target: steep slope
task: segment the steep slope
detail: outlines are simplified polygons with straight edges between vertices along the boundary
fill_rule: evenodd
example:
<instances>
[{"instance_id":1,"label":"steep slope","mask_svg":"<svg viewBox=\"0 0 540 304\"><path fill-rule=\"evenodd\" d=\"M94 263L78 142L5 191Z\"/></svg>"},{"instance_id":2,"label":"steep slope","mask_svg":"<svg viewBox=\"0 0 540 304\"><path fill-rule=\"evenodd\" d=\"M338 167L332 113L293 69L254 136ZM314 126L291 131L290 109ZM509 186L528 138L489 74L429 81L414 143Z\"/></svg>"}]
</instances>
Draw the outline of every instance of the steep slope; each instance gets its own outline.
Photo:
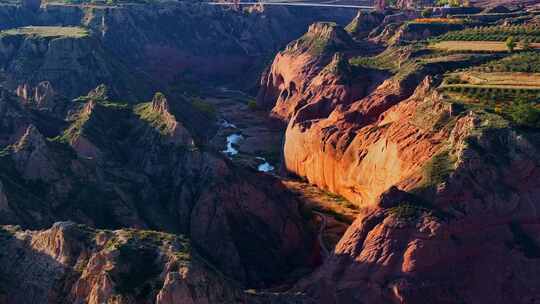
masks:
<instances>
[{"instance_id":1,"label":"steep slope","mask_svg":"<svg viewBox=\"0 0 540 304\"><path fill-rule=\"evenodd\" d=\"M136 93L146 93L135 97L148 98L154 90L164 90L170 85L181 91L189 90L209 81L217 81L248 88L254 85L253 81L264 67L270 57L287 43L301 35L313 21L322 19L346 24L354 15L354 10L346 9L329 10L322 8L269 7L256 5L239 10L193 1L180 1L130 5L115 5L91 4L69 5L58 3L44 3L41 9L34 11L18 6L0 4L0 15L11 15L0 21L0 29L10 29L29 25L75 27L85 27L93 39L86 39L88 46L74 45L82 55L88 47L106 48L106 55L97 54L94 63L110 60L105 70L90 71L90 77L102 77L101 82L91 84L107 83L112 90L121 89L123 98L130 97ZM115 79L127 82L124 87L106 81L109 73L125 71L120 63L124 63L134 75L142 74L145 79L134 85L126 75L116 75ZM86 87L74 93L70 91L60 93L71 96L78 96L87 92L90 88ZM79 79L75 73L81 68L75 67L70 78ZM60 91L61 86L53 83L54 87ZM149 85L153 90L142 90Z\"/></svg>"},{"instance_id":2,"label":"steep slope","mask_svg":"<svg viewBox=\"0 0 540 304\"><path fill-rule=\"evenodd\" d=\"M445 132L443 127L431 141L431 147L423 136L410 133L420 121L410 109L439 109L443 117L446 105L440 99L430 100L421 95L415 95L385 115L390 129L396 127L396 118L402 115L408 116L409 131L402 125L399 132L409 133L408 138L415 141L398 140L398 154L390 154L371 171L380 184L369 185L374 189L378 186L390 187L396 185L409 193L393 188L382 194L374 211L356 220L339 243L333 255L311 280L302 285L308 292L327 303L355 303L359 301L374 303L421 303L428 297L431 303L478 303L482 302L501 303L536 300L539 267L538 190L540 163L537 156L538 146L537 135L509 129L496 116L471 113L459 115ZM385 169L405 170L403 145L413 146L414 160L423 169L418 176L414 174L400 181L400 174L393 172L380 178ZM392 149L394 137L385 139L385 150L378 150L379 154ZM424 128L434 124L437 120L422 121Z\"/></svg>"},{"instance_id":3,"label":"steep slope","mask_svg":"<svg viewBox=\"0 0 540 304\"><path fill-rule=\"evenodd\" d=\"M31 125L24 129L19 140L3 149L0 174L4 199L0 220L6 224L16 224L30 228L44 228L59 220L68 219L96 227L109 228L131 227L156 229L189 235L200 252L227 274L250 286L256 286L269 283L285 275L295 267L310 262L303 258L310 255L313 239L299 213L298 203L273 177L258 174L249 170L235 167L222 156L203 150L196 145L187 130L176 118L173 108L162 94L157 94L151 103L134 106L110 101L103 86L72 103L67 113L68 125L62 134L52 139L46 139L38 130L42 125L37 121L37 128ZM0 104L16 102L16 97L7 94Z\"/></svg>"},{"instance_id":4,"label":"steep slope","mask_svg":"<svg viewBox=\"0 0 540 304\"><path fill-rule=\"evenodd\" d=\"M350 86L348 75L340 75L344 73L352 73L347 65L343 66L342 56L333 56L336 51L354 49L356 44L343 28L331 23L316 23L311 25L307 33L299 39L289 44L285 50L277 54L269 71L265 73L261 80L261 88L257 97L258 104L264 108L272 108L272 115L278 119L287 120L301 107L307 102L303 94L310 81L316 82L322 88L328 87L332 88L343 87L343 92L335 93L339 100L349 100L357 98L363 92L353 92L347 96ZM338 77L326 76L338 74ZM333 102L330 95L328 102ZM332 105L328 105L329 110Z\"/></svg>"},{"instance_id":5,"label":"steep slope","mask_svg":"<svg viewBox=\"0 0 540 304\"><path fill-rule=\"evenodd\" d=\"M2 226L0 233L0 240L3 250L0 256L0 270L2 287L0 299L4 303L111 303L242 303L242 294L237 288L237 284L227 279L210 267L185 238L160 232L141 230L98 230L68 222L54 223L51 229L40 231L25 231L13 226Z\"/></svg>"},{"instance_id":6,"label":"steep slope","mask_svg":"<svg viewBox=\"0 0 540 304\"><path fill-rule=\"evenodd\" d=\"M331 11L314 8L303 9L280 7L253 6L238 11L216 6L210 6L204 3L194 3L180 2L179 4L167 5L158 11L144 7L85 10L84 24L100 34L105 45L121 58L126 58L132 64L149 73L162 81L199 78L210 80L224 80L235 75L240 76L244 82L250 79L242 76L247 73L252 76L262 70L266 60L287 43L301 35L312 22L322 19L346 24L353 16L354 12L349 10L339 10ZM155 31L160 28L172 29L170 31ZM127 37L125 33L133 33Z\"/></svg>"},{"instance_id":7,"label":"steep slope","mask_svg":"<svg viewBox=\"0 0 540 304\"><path fill-rule=\"evenodd\" d=\"M0 99L4 101L0 105L0 145L5 146L13 143L17 141L31 122L29 115L16 100L8 97L10 93L4 90L0 90Z\"/></svg>"},{"instance_id":8,"label":"steep slope","mask_svg":"<svg viewBox=\"0 0 540 304\"><path fill-rule=\"evenodd\" d=\"M7 89L15 90L21 86L37 86L40 82L47 81L58 91L70 98L80 96L82 92L87 92L98 85L104 83L110 86L112 93L127 100L135 100L149 90L142 77L138 77L117 59L108 54L103 48L99 40L91 37L89 32L85 29L76 27L66 27L49 26L45 27L26 27L9 30L0 33L0 65L2 69L2 85Z\"/></svg>"},{"instance_id":9,"label":"steep slope","mask_svg":"<svg viewBox=\"0 0 540 304\"><path fill-rule=\"evenodd\" d=\"M353 20L347 25L346 30L356 39L363 39L369 36L370 32L382 25L385 16L381 13L377 12L372 12L368 13L361 11L359 11Z\"/></svg>"},{"instance_id":10,"label":"steep slope","mask_svg":"<svg viewBox=\"0 0 540 304\"><path fill-rule=\"evenodd\" d=\"M330 257L318 271L298 284L297 289L320 303L502 303L538 300L539 242L538 186L540 182L539 133L537 128L523 128L512 122L504 112L486 109L473 103L469 105L444 92L440 83L445 72L479 64L498 55L441 53L431 52L419 43L390 48L377 56L345 60L348 49L318 56L305 50L299 54L279 53L268 74L263 75L261 102L273 108L270 114L287 122L284 156L286 171L343 197L369 210L359 217L347 231ZM347 85L343 85L344 75L349 75ZM328 70L341 71L329 75ZM303 56L310 60L298 61ZM290 87L297 88L292 95Z\"/></svg>"},{"instance_id":11,"label":"steep slope","mask_svg":"<svg viewBox=\"0 0 540 304\"><path fill-rule=\"evenodd\" d=\"M260 95L259 102L269 104L276 95L272 115L288 122L284 147L285 166L289 172L305 177L311 182L321 187L340 194L359 205L375 203L378 196L392 185L412 180L424 162L432 157L450 131L442 134L409 126L409 118L405 113L415 113L416 107L402 109L400 113L392 107L413 94L426 75L443 73L447 70L469 65L477 61L485 61L489 56L473 56L465 55L415 59L424 52L413 47L388 48L380 57L399 71L394 76L383 70L360 66L351 66L346 57L337 53L327 65L329 54L315 54L305 51L298 54L283 52L277 55L269 75L264 75ZM440 116L450 108L446 106L437 111ZM425 94L425 89L417 89L417 94ZM305 62L299 62L300 58L310 58Z\"/></svg>"}]
</instances>

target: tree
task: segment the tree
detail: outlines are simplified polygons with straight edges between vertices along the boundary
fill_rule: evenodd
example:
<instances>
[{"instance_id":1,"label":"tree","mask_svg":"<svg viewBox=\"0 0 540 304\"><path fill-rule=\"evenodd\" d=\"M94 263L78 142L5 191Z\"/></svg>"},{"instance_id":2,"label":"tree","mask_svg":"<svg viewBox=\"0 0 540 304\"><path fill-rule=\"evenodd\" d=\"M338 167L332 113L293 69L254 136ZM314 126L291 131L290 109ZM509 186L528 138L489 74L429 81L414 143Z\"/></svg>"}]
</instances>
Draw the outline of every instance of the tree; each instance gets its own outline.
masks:
<instances>
[{"instance_id":1,"label":"tree","mask_svg":"<svg viewBox=\"0 0 540 304\"><path fill-rule=\"evenodd\" d=\"M423 16L421 17L427 18L431 17L433 13L433 9L431 8L427 8L423 10L421 14Z\"/></svg>"},{"instance_id":2,"label":"tree","mask_svg":"<svg viewBox=\"0 0 540 304\"><path fill-rule=\"evenodd\" d=\"M516 42L514 37L513 36L509 36L506 40L505 44L509 51L509 52L513 52L516 46Z\"/></svg>"},{"instance_id":3,"label":"tree","mask_svg":"<svg viewBox=\"0 0 540 304\"><path fill-rule=\"evenodd\" d=\"M522 49L526 51L530 51L531 49L530 40L528 39L524 39L522 42Z\"/></svg>"},{"instance_id":4,"label":"tree","mask_svg":"<svg viewBox=\"0 0 540 304\"><path fill-rule=\"evenodd\" d=\"M509 113L513 121L518 125L527 127L531 127L535 128L540 126L540 110L532 103L523 98L519 98L516 102L512 104L509 110Z\"/></svg>"}]
</instances>

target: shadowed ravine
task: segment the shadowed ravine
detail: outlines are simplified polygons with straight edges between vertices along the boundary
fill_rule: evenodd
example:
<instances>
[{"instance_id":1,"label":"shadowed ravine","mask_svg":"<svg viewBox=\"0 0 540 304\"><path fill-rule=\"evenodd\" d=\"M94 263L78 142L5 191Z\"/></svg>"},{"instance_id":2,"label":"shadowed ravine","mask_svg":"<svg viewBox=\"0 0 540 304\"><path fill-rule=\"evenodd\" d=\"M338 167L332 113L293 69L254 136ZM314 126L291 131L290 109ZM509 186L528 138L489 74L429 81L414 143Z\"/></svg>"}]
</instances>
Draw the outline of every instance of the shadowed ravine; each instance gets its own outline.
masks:
<instances>
[{"instance_id":1,"label":"shadowed ravine","mask_svg":"<svg viewBox=\"0 0 540 304\"><path fill-rule=\"evenodd\" d=\"M0 304L223 304L477 304L539 303L540 297L540 7L538 1L489 0L467 1L397 0L272 1L268 3L140 0L76 1L0 0Z\"/></svg>"}]
</instances>

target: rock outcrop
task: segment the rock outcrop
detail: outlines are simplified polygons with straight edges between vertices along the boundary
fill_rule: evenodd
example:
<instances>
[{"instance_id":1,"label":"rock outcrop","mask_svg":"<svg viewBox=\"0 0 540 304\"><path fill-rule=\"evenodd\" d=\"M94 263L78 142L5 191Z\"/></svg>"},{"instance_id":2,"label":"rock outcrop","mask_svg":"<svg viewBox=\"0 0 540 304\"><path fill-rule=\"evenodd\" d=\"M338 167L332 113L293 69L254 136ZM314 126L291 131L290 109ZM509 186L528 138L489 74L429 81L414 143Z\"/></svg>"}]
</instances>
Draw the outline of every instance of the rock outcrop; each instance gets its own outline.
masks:
<instances>
[{"instance_id":1,"label":"rock outcrop","mask_svg":"<svg viewBox=\"0 0 540 304\"><path fill-rule=\"evenodd\" d=\"M5 146L15 143L24 133L31 122L29 115L22 107L15 96L14 96L7 90L0 88L0 146L6 147Z\"/></svg>"},{"instance_id":2,"label":"rock outcrop","mask_svg":"<svg viewBox=\"0 0 540 304\"><path fill-rule=\"evenodd\" d=\"M261 103L271 104L272 96L276 96L271 115L288 122L284 146L285 167L290 173L307 178L311 183L339 194L360 205L373 205L381 193L395 184L414 185L420 168L439 150L444 139L449 137L450 130L443 129L438 132L418 128L411 120L424 100L437 100L438 96L433 90L432 78L423 79L426 75L439 73L471 63L471 57L444 58L440 61L436 59L428 64L418 65L414 63L415 52L411 48L403 47L393 51L389 48L382 56L393 64L403 66L393 78L381 71L350 65L342 55L336 54L333 58L326 55L315 56L307 51L293 55L285 51L278 54L269 74L263 76L263 86L259 95ZM449 116L450 106L443 103L434 103L438 106L429 110L434 117Z\"/></svg>"},{"instance_id":3,"label":"rock outcrop","mask_svg":"<svg viewBox=\"0 0 540 304\"><path fill-rule=\"evenodd\" d=\"M22 103L27 107L36 109L40 111L55 112L62 112L65 110L58 107L66 104L64 103L57 105L57 99L61 98L54 89L52 85L49 81L44 81L39 83L34 87L28 84L22 84L17 87L16 91L16 95L20 98Z\"/></svg>"},{"instance_id":4,"label":"rock outcrop","mask_svg":"<svg viewBox=\"0 0 540 304\"><path fill-rule=\"evenodd\" d=\"M162 91L172 84L179 90L184 90L201 81L212 80L245 87L255 86L253 81L264 67L266 58L306 31L310 24L321 19L346 24L354 15L354 11L346 8L330 10L313 7L247 6L240 10L231 10L225 6L217 6L197 1L182 1L132 5L79 4L67 5L55 3L45 3L37 10L22 6L0 5L0 30L29 26L80 27L87 28L89 37L82 39L54 39L51 43L34 37L24 44L35 48L38 43L41 48L37 58L42 58L48 64L40 67L40 61L31 62L35 74L30 74L19 66L17 70L7 69L16 88L25 77L33 87L42 80L49 80L58 92L71 98L84 94L100 83L105 83L120 96L131 101L149 99L155 91ZM10 50L18 50L11 44L7 44ZM19 51L14 60L24 55ZM2 61L3 68L10 64ZM88 69L88 64L96 69ZM77 81L83 77L87 81ZM88 49L97 51L92 54ZM1 61L7 60L0 55Z\"/></svg>"},{"instance_id":5,"label":"rock outcrop","mask_svg":"<svg viewBox=\"0 0 540 304\"><path fill-rule=\"evenodd\" d=\"M367 13L363 11L359 11L353 20L347 25L346 30L356 39L364 39L369 36L370 32L376 28L380 26L385 16L381 13L377 12L373 12Z\"/></svg>"},{"instance_id":6,"label":"rock outcrop","mask_svg":"<svg viewBox=\"0 0 540 304\"><path fill-rule=\"evenodd\" d=\"M157 94L152 102L132 106L110 100L106 87L100 86L87 95L70 102L66 120L58 127L62 132L46 139L38 129L49 126L42 123L45 119L33 119L33 107L22 108L15 97L0 100L0 108L13 104L31 122L20 137L9 146L2 146L0 157L2 192L8 202L9 212L0 212L0 221L4 224L18 224L26 228L44 228L56 221L66 218L95 227L116 229L123 227L150 228L187 235L193 239L193 246L224 273L249 286L260 286L274 282L298 266L312 263L305 258L311 255L314 240L299 212L298 201L284 189L277 179L234 166L221 155L200 149L177 118L177 105L186 101L169 101L161 94ZM43 110L39 115L53 119L57 115ZM17 132L17 128L5 129Z\"/></svg>"},{"instance_id":7,"label":"rock outcrop","mask_svg":"<svg viewBox=\"0 0 540 304\"><path fill-rule=\"evenodd\" d=\"M89 32L83 28L65 27L25 27L4 32L0 40L0 62L5 78L1 83L5 87L14 90L18 90L21 95L28 99L32 94L39 99L34 101L39 103L40 91L29 95L28 86L36 87L41 91L46 88L45 81L63 95L73 99L103 83L107 84L115 93L120 94L128 100L133 100L144 95L146 85L143 77L128 69L121 61L111 56L103 47L99 40L90 36Z\"/></svg>"},{"instance_id":8,"label":"rock outcrop","mask_svg":"<svg viewBox=\"0 0 540 304\"><path fill-rule=\"evenodd\" d=\"M282 120L287 120L300 108L307 102L304 97L304 92L309 90L310 81L313 81L319 90L323 90L326 86L335 87L334 85L344 88L350 87L349 81L350 75L349 67L341 68L348 64L343 57L335 57L333 53L354 48L355 44L347 32L342 28L334 24L324 23L316 23L311 26L306 34L299 39L289 44L285 50L277 54L270 69L261 80L261 88L257 97L258 104L264 108L272 108L272 116ZM340 100L357 98L360 93L354 92L349 93L345 88L343 91L335 94ZM335 79L326 77L330 73L339 74ZM333 97L328 97L330 102Z\"/></svg>"},{"instance_id":9,"label":"rock outcrop","mask_svg":"<svg viewBox=\"0 0 540 304\"><path fill-rule=\"evenodd\" d=\"M178 122L175 116L171 112L169 104L166 97L161 93L156 93L153 98L151 105L151 115L157 115L158 125L160 126L156 125L160 130L160 131L169 136L172 142L179 145L190 146L194 147L194 140L184 126Z\"/></svg>"},{"instance_id":10,"label":"rock outcrop","mask_svg":"<svg viewBox=\"0 0 540 304\"><path fill-rule=\"evenodd\" d=\"M307 282L302 285L309 293L327 303L422 303L428 298L431 303L474 303L481 302L502 303L538 300L539 263L540 251L537 207L539 163L535 155L538 148L516 131L503 129L481 132L487 121L475 115L468 115L458 121L450 136L451 146L449 163L444 165L440 156L433 167L450 166L451 173L434 185L427 204L394 195L393 205L390 199L384 198L386 205L357 220L345 234L329 261ZM485 153L503 144L509 149L501 154L494 155Z\"/></svg>"},{"instance_id":11,"label":"rock outcrop","mask_svg":"<svg viewBox=\"0 0 540 304\"><path fill-rule=\"evenodd\" d=\"M328 65L323 56L305 63L302 67L281 64L302 56L314 57L305 53L288 56L284 53L278 54L269 74L264 76L262 92L273 92L275 103L271 113L287 122L284 150L285 167L290 173L304 178L322 188L341 195L367 210L347 231L331 256L318 271L298 284L296 288L321 303L464 303L538 301L539 215L537 211L540 164L537 141L538 131L515 128L504 116L477 110L467 110L437 89L440 82L438 75L461 66L475 64L472 57L463 54L447 57L430 56L426 61L417 60L415 50L401 46L369 59L363 68L351 66L352 74L349 87L337 85L342 73L325 74ZM279 76L303 84L291 95L286 81L266 81L269 77L280 80ZM370 70L369 64L382 66L394 76ZM334 54L331 66L342 66L339 70L349 70L338 63L342 55ZM377 83L366 81L376 75L381 78ZM525 278L518 284L514 278ZM354 90L363 93L351 96Z\"/></svg>"},{"instance_id":12,"label":"rock outcrop","mask_svg":"<svg viewBox=\"0 0 540 304\"><path fill-rule=\"evenodd\" d=\"M34 180L51 181L59 177L56 171L51 154L47 145L46 140L41 133L37 130L35 126L31 125L27 129L24 134L18 142L12 146L13 151L12 156L18 171L21 173L22 177L28 180Z\"/></svg>"},{"instance_id":13,"label":"rock outcrop","mask_svg":"<svg viewBox=\"0 0 540 304\"><path fill-rule=\"evenodd\" d=\"M12 226L3 226L0 231L0 242L4 250L0 254L0 270L4 303L87 303L91 304L108 303L157 303L161 304L184 303L242 303L242 294L236 283L225 278L210 267L185 238L160 232L141 230L98 230L68 222L60 222L54 224L50 229L41 231L25 231Z\"/></svg>"},{"instance_id":14,"label":"rock outcrop","mask_svg":"<svg viewBox=\"0 0 540 304\"><path fill-rule=\"evenodd\" d=\"M409 22L411 23L406 23L400 26L398 30L391 36L388 45L399 44L403 44L409 42L423 41L429 38L434 37L445 34L450 31L455 31L464 29L464 24L451 24L423 23L419 23ZM378 38L380 42L381 37ZM385 37L384 33L382 37Z\"/></svg>"}]
</instances>

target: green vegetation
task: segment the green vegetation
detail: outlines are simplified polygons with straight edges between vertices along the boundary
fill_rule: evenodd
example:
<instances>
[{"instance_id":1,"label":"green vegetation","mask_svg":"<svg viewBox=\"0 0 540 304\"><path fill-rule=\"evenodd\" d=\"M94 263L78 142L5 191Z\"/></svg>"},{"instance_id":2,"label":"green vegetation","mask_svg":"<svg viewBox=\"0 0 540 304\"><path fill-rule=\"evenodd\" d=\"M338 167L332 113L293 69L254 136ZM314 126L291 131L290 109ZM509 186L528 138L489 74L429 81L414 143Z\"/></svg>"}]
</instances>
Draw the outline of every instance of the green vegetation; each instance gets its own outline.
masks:
<instances>
[{"instance_id":1,"label":"green vegetation","mask_svg":"<svg viewBox=\"0 0 540 304\"><path fill-rule=\"evenodd\" d=\"M445 6L447 5L451 7L455 7L468 6L468 0L436 0L436 5L441 6Z\"/></svg>"},{"instance_id":2,"label":"green vegetation","mask_svg":"<svg viewBox=\"0 0 540 304\"><path fill-rule=\"evenodd\" d=\"M76 138L84 132L88 138L91 138L100 143L107 139L112 140L119 138L123 139L124 135L130 130L125 124L125 120L120 118L125 118L130 112L130 107L124 103L118 103L105 100L106 101L96 102L92 110L81 110L69 127L62 135L53 139L54 142L64 143L69 142Z\"/></svg>"},{"instance_id":3,"label":"green vegetation","mask_svg":"<svg viewBox=\"0 0 540 304\"><path fill-rule=\"evenodd\" d=\"M535 52L522 52L522 53L510 55L501 59L493 60L481 65L457 71L453 73L446 74L441 90L449 95L453 99L464 104L473 105L500 114L504 114L509 120L516 121L508 111L523 113L517 109L511 109L518 99L531 103L536 102L540 97L540 65L540 54Z\"/></svg>"},{"instance_id":4,"label":"green vegetation","mask_svg":"<svg viewBox=\"0 0 540 304\"><path fill-rule=\"evenodd\" d=\"M396 79L402 79L420 69L422 65L422 56L417 56L425 50L424 44L412 44L412 45L390 48L378 55L373 57L355 57L350 59L349 62L352 66L360 66L373 69L386 70L395 74Z\"/></svg>"},{"instance_id":5,"label":"green vegetation","mask_svg":"<svg viewBox=\"0 0 540 304\"><path fill-rule=\"evenodd\" d=\"M41 37L50 38L59 37L82 38L89 36L89 33L87 29L80 27L71 27L49 26L28 26L19 28L11 29L0 32L0 36L5 35L33 35Z\"/></svg>"},{"instance_id":6,"label":"green vegetation","mask_svg":"<svg viewBox=\"0 0 540 304\"><path fill-rule=\"evenodd\" d=\"M134 113L139 116L141 120L148 122L152 127L159 131L160 134L165 135L169 135L171 130L170 125L163 113L161 113L158 111L154 110L152 106L152 101L147 103L143 103L135 106L134 109Z\"/></svg>"},{"instance_id":7,"label":"green vegetation","mask_svg":"<svg viewBox=\"0 0 540 304\"><path fill-rule=\"evenodd\" d=\"M78 137L83 131L84 126L86 123L90 118L90 113L81 112L83 113L79 114L75 121L72 122L68 129L65 130L62 135L53 139L53 141L67 143Z\"/></svg>"},{"instance_id":8,"label":"green vegetation","mask_svg":"<svg viewBox=\"0 0 540 304\"><path fill-rule=\"evenodd\" d=\"M353 70L348 60L345 59L342 53L335 53L333 58L331 62L323 69L323 72L337 76L343 81L348 82L353 76Z\"/></svg>"},{"instance_id":9,"label":"green vegetation","mask_svg":"<svg viewBox=\"0 0 540 304\"><path fill-rule=\"evenodd\" d=\"M427 18L431 17L433 13L433 9L431 8L427 8L425 9L421 12L421 16L425 18Z\"/></svg>"},{"instance_id":10,"label":"green vegetation","mask_svg":"<svg viewBox=\"0 0 540 304\"><path fill-rule=\"evenodd\" d=\"M422 207L406 202L402 202L397 206L389 209L389 214L399 219L404 220L412 220L410 221L417 219L420 215L428 210Z\"/></svg>"},{"instance_id":11,"label":"green vegetation","mask_svg":"<svg viewBox=\"0 0 540 304\"><path fill-rule=\"evenodd\" d=\"M256 100L249 100L247 104L249 110L254 111L255 111L259 108L258 107Z\"/></svg>"},{"instance_id":12,"label":"green vegetation","mask_svg":"<svg viewBox=\"0 0 540 304\"><path fill-rule=\"evenodd\" d=\"M454 164L448 151L443 151L434 156L423 168L423 187L430 187L435 186L445 181L449 176L454 169Z\"/></svg>"},{"instance_id":13,"label":"green vegetation","mask_svg":"<svg viewBox=\"0 0 540 304\"><path fill-rule=\"evenodd\" d=\"M330 44L329 39L324 38L319 36L315 37L311 36L301 38L301 43L302 45L307 46L307 48L312 55L319 55L324 53L330 49Z\"/></svg>"},{"instance_id":14,"label":"green vegetation","mask_svg":"<svg viewBox=\"0 0 540 304\"><path fill-rule=\"evenodd\" d=\"M517 125L532 128L538 127L538 110L536 104L540 98L540 60L540 53L530 51L515 54L487 62L481 65L446 74L441 90L451 98L453 102L460 103L471 109L478 109L497 114L505 120L510 121Z\"/></svg>"},{"instance_id":15,"label":"green vegetation","mask_svg":"<svg viewBox=\"0 0 540 304\"><path fill-rule=\"evenodd\" d=\"M537 98L540 93L540 87L523 87L515 85L490 85L492 84L480 85L464 83L462 84L451 84L442 86L442 89L449 92L454 92L461 93L470 97L482 100L497 100L499 101L512 99L521 96L526 96L532 99Z\"/></svg>"},{"instance_id":16,"label":"green vegetation","mask_svg":"<svg viewBox=\"0 0 540 304\"><path fill-rule=\"evenodd\" d=\"M506 39L505 44L511 54L513 52L517 44L514 37L512 36L510 36Z\"/></svg>"},{"instance_id":17,"label":"green vegetation","mask_svg":"<svg viewBox=\"0 0 540 304\"><path fill-rule=\"evenodd\" d=\"M216 108L211 104L206 102L200 98L196 97L192 99L192 104L194 108L205 115L212 120L216 118L217 112Z\"/></svg>"},{"instance_id":18,"label":"green vegetation","mask_svg":"<svg viewBox=\"0 0 540 304\"><path fill-rule=\"evenodd\" d=\"M504 58L491 61L479 66L467 69L467 71L497 72L519 72L536 73L540 73L540 53L536 52L532 52L524 52L511 55Z\"/></svg>"},{"instance_id":19,"label":"green vegetation","mask_svg":"<svg viewBox=\"0 0 540 304\"><path fill-rule=\"evenodd\" d=\"M521 41L521 49L524 51L531 51L532 49L531 43L529 39L523 39L525 40Z\"/></svg>"},{"instance_id":20,"label":"green vegetation","mask_svg":"<svg viewBox=\"0 0 540 304\"><path fill-rule=\"evenodd\" d=\"M158 254L162 249L164 245L169 245L173 246L175 255L178 259L178 263L187 263L191 258L191 247L187 239L162 232L143 230L128 229L119 231L117 235L112 235L105 247L106 250L120 252L117 258L118 265L110 271L111 278L116 282L116 290L119 294L126 295L128 294L133 295L137 298L146 298L155 286L161 286L162 282L159 282L160 266L160 257Z\"/></svg>"},{"instance_id":21,"label":"green vegetation","mask_svg":"<svg viewBox=\"0 0 540 304\"><path fill-rule=\"evenodd\" d=\"M525 99L521 99L516 102L511 104L508 109L508 113L514 123L520 126L534 128L540 128L540 109L534 103L530 102Z\"/></svg>"},{"instance_id":22,"label":"green vegetation","mask_svg":"<svg viewBox=\"0 0 540 304\"><path fill-rule=\"evenodd\" d=\"M495 55L485 55L470 53L465 54L461 53L453 53L434 51L430 49L423 43L410 44L410 45L397 47L390 47L378 55L373 57L360 57L350 58L350 65L374 69L385 70L394 74L394 79L400 81L412 76L420 74L419 72L423 70L429 73L434 73L434 71L455 70L459 68L481 63L492 58Z\"/></svg>"},{"instance_id":23,"label":"green vegetation","mask_svg":"<svg viewBox=\"0 0 540 304\"><path fill-rule=\"evenodd\" d=\"M430 44L430 48L434 50L447 52L476 53L497 53L508 52L508 48L504 42L492 41L438 41Z\"/></svg>"},{"instance_id":24,"label":"green vegetation","mask_svg":"<svg viewBox=\"0 0 540 304\"><path fill-rule=\"evenodd\" d=\"M315 56L327 53L332 53L338 51L338 46L334 45L332 39L332 35L322 35L319 33L313 33L309 31L301 37L295 42L294 47L299 49L303 51L306 51ZM334 27L338 26L334 23L329 22L327 23L319 23L323 26Z\"/></svg>"},{"instance_id":25,"label":"green vegetation","mask_svg":"<svg viewBox=\"0 0 540 304\"><path fill-rule=\"evenodd\" d=\"M486 26L470 28L458 31L453 31L432 39L434 41L506 41L511 35L517 41L529 40L531 42L540 42L540 28L534 25L499 25L497 26Z\"/></svg>"}]
</instances>

